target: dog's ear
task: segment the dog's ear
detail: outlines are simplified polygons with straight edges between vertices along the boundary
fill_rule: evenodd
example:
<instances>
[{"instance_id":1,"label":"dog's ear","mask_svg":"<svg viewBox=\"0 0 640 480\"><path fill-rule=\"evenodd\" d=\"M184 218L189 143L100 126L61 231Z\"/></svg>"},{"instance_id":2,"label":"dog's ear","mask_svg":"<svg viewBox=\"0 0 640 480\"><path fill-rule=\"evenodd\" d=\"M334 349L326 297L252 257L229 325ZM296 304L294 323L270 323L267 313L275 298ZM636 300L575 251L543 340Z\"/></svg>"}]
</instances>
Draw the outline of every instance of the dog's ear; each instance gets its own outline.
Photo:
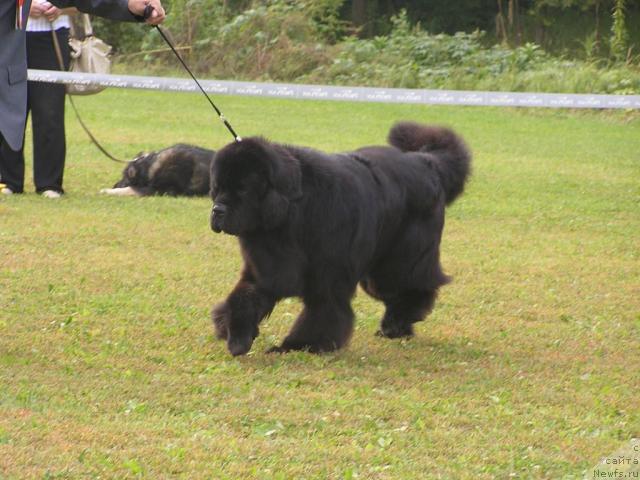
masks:
<instances>
[{"instance_id":1,"label":"dog's ear","mask_svg":"<svg viewBox=\"0 0 640 480\"><path fill-rule=\"evenodd\" d=\"M265 230L270 230L275 228L282 224L285 221L288 214L289 206L289 201L286 196L280 193L275 189L271 189L264 198L261 205L262 225Z\"/></svg>"},{"instance_id":2,"label":"dog's ear","mask_svg":"<svg viewBox=\"0 0 640 480\"><path fill-rule=\"evenodd\" d=\"M301 171L299 161L284 147L266 142L263 146L264 152L268 158L267 165L269 182L271 186L262 203L262 218L264 229L274 229L285 221L289 212L289 203L303 197Z\"/></svg>"},{"instance_id":3,"label":"dog's ear","mask_svg":"<svg viewBox=\"0 0 640 480\"><path fill-rule=\"evenodd\" d=\"M130 179L135 179L137 175L137 170L134 165L131 164L127 167L126 172L126 176Z\"/></svg>"},{"instance_id":4,"label":"dog's ear","mask_svg":"<svg viewBox=\"0 0 640 480\"><path fill-rule=\"evenodd\" d=\"M299 161L288 151L284 148L279 146L271 145L268 151L270 157L269 162L269 179L272 186L280 193L290 200L294 200L299 199L302 195L302 186L301 171Z\"/></svg>"}]
</instances>

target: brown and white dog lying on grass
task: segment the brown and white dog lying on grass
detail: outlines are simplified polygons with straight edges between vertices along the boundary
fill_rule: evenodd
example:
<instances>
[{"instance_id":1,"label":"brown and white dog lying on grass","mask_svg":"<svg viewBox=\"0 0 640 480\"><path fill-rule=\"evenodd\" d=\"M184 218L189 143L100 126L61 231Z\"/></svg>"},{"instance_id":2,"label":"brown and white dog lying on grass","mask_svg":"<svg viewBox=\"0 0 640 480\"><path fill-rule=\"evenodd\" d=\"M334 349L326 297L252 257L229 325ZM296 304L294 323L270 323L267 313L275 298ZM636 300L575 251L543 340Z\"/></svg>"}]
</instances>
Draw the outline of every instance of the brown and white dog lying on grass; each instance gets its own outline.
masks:
<instances>
[{"instance_id":1,"label":"brown and white dog lying on grass","mask_svg":"<svg viewBox=\"0 0 640 480\"><path fill-rule=\"evenodd\" d=\"M195 146L183 144L178 144L161 150L148 153L141 153L124 168L121 179L111 189L102 189L101 193L112 195L130 196L170 195L175 196L200 196L209 194L210 182L210 166L215 155L214 151Z\"/></svg>"}]
</instances>

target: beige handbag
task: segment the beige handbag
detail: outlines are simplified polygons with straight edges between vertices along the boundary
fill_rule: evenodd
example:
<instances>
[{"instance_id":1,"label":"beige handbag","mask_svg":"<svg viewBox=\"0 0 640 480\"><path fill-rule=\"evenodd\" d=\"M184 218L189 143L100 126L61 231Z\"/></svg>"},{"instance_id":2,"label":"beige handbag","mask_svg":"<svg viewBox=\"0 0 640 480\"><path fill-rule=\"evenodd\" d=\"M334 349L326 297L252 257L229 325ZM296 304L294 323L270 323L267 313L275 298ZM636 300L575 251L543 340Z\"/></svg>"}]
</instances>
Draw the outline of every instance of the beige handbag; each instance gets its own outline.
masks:
<instances>
[{"instance_id":1,"label":"beige handbag","mask_svg":"<svg viewBox=\"0 0 640 480\"><path fill-rule=\"evenodd\" d=\"M70 52L71 56L70 71L86 73L109 73L111 64L109 56L112 47L94 36L88 15L83 14L85 37L81 40L77 39L75 28L72 28L73 34L69 41ZM79 122L82 127L96 147L109 158L120 163L128 163L111 155L98 141L85 124L80 115L73 99L70 95L69 100ZM66 93L72 95L88 95L100 92L107 87L96 85L74 84L65 84ZM63 58L56 32L52 29L52 39L61 72L65 69Z\"/></svg>"},{"instance_id":2,"label":"beige handbag","mask_svg":"<svg viewBox=\"0 0 640 480\"><path fill-rule=\"evenodd\" d=\"M69 39L70 54L71 58L69 71L79 73L90 73L109 74L111 69L111 62L110 55L112 47L93 35L90 19L88 14L81 14L84 30L84 37L81 41L74 35ZM107 87L96 85L72 84L67 84L66 89L67 93L73 95L86 95L98 93Z\"/></svg>"}]
</instances>

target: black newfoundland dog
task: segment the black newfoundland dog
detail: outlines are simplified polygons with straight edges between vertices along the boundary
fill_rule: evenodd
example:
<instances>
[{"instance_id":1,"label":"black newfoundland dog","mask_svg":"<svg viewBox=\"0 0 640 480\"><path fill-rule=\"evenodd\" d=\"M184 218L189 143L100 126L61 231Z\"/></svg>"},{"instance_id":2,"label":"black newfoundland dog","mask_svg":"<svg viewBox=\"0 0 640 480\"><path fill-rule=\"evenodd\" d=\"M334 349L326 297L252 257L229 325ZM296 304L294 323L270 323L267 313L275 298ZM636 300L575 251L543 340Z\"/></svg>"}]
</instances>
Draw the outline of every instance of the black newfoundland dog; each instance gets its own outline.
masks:
<instances>
[{"instance_id":1,"label":"black newfoundland dog","mask_svg":"<svg viewBox=\"0 0 640 480\"><path fill-rule=\"evenodd\" d=\"M305 307L281 345L270 350L277 352L300 350L323 352L339 349L347 343L353 330L354 315L350 303L358 284L371 296L383 302L386 308L378 334L390 338L413 336L413 323L423 320L433 307L438 288L450 281L440 266L439 249L444 223L445 206L461 195L470 170L470 154L462 139L449 129L402 121L392 128L388 137L389 146L366 147L352 152L328 154L307 148L278 144L254 137L228 145L218 152L211 167L211 195L214 203L211 216L211 229L239 237L244 264L240 279L225 301L214 307L212 317L217 336L225 340L231 355L247 354L257 336L259 323L269 315L277 302L286 297L301 297Z\"/></svg>"},{"instance_id":2,"label":"black newfoundland dog","mask_svg":"<svg viewBox=\"0 0 640 480\"><path fill-rule=\"evenodd\" d=\"M128 162L122 173L121 179L110 189L102 189L100 193L123 196L179 195L190 196L203 196L209 194L210 182L210 170L215 151L187 144L177 144L170 147L147 153L141 152L132 161Z\"/></svg>"}]
</instances>

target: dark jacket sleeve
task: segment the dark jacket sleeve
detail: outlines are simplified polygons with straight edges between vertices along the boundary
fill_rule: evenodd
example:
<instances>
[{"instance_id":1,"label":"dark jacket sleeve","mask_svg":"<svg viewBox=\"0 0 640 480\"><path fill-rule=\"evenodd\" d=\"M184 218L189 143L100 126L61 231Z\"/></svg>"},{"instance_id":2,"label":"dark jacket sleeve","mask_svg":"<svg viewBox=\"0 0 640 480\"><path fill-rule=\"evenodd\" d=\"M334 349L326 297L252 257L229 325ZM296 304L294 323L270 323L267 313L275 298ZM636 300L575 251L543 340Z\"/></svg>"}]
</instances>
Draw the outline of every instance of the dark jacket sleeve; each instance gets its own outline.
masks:
<instances>
[{"instance_id":1,"label":"dark jacket sleeve","mask_svg":"<svg viewBox=\"0 0 640 480\"><path fill-rule=\"evenodd\" d=\"M128 8L128 0L50 0L50 2L59 8L75 7L82 12L92 14L114 20L125 21L136 21L137 17L132 14Z\"/></svg>"}]
</instances>

